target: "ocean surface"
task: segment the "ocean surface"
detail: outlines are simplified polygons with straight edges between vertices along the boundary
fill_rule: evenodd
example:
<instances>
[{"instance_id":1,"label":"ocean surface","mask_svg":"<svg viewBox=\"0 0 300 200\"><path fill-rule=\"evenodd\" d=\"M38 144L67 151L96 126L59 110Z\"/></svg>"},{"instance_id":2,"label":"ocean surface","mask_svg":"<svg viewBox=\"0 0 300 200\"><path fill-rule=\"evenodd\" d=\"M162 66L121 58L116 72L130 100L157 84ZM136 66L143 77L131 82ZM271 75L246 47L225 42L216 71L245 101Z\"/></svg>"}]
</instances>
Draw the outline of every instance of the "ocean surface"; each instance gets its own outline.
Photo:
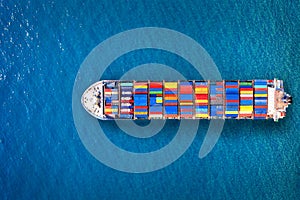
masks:
<instances>
[{"instance_id":1,"label":"ocean surface","mask_svg":"<svg viewBox=\"0 0 300 200\"><path fill-rule=\"evenodd\" d=\"M206 199L300 199L300 106L299 102L300 80L300 1L241 1L237 3L219 0L183 1L118 1L95 1L59 0L47 1L12 1L0 0L0 113L0 199ZM178 31L192 38L204 47L216 64L223 79L272 79L276 77L284 80L285 89L293 96L294 103L288 109L286 118L277 123L271 121L226 121L221 137L212 151L204 159L199 159L198 154L210 121L201 121L196 137L190 147L177 161L166 167L157 171L137 174L118 171L108 167L93 157L86 149L80 139L74 123L72 111L72 90L77 73L83 61L97 45L113 35L127 30L142 27L161 27ZM167 52L148 49L132 52L122 56L113 63L100 78L116 79L135 66L152 62L173 66L188 79L198 79L202 78L189 63ZM142 139L133 138L119 130L113 121L106 124L100 123L110 140L115 144L129 151L147 152L157 150L171 141L178 127L178 122L166 122L165 128L154 138Z\"/></svg>"}]
</instances>

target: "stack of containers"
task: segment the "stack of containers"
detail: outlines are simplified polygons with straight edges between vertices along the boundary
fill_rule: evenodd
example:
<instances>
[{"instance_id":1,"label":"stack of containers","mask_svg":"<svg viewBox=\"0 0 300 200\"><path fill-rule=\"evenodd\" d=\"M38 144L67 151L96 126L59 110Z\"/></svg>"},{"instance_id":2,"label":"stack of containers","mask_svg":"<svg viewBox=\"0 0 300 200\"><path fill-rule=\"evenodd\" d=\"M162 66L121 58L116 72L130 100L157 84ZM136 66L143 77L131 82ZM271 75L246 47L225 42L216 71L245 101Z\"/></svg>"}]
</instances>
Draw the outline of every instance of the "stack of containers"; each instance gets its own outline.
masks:
<instances>
[{"instance_id":1,"label":"stack of containers","mask_svg":"<svg viewBox=\"0 0 300 200\"><path fill-rule=\"evenodd\" d=\"M222 81L212 82L211 80L210 85L210 116L215 119L222 118L223 118L223 111L224 113L223 104L224 101L223 96L224 89L223 87L223 83Z\"/></svg>"},{"instance_id":2,"label":"stack of containers","mask_svg":"<svg viewBox=\"0 0 300 200\"><path fill-rule=\"evenodd\" d=\"M163 91L162 86L162 82L150 82L149 89L150 104L149 115L150 118L160 118L164 117L161 115L163 114L162 109L163 109L162 104L162 95Z\"/></svg>"},{"instance_id":3,"label":"stack of containers","mask_svg":"<svg viewBox=\"0 0 300 200\"><path fill-rule=\"evenodd\" d=\"M230 118L236 118L238 117L239 107L239 86L237 81L226 81L225 85L226 101L225 117Z\"/></svg>"},{"instance_id":4,"label":"stack of containers","mask_svg":"<svg viewBox=\"0 0 300 200\"><path fill-rule=\"evenodd\" d=\"M133 117L133 83L131 82L121 82L120 84L121 102L120 107L121 105L120 112L120 118L125 118L132 119Z\"/></svg>"},{"instance_id":5,"label":"stack of containers","mask_svg":"<svg viewBox=\"0 0 300 200\"><path fill-rule=\"evenodd\" d=\"M239 112L240 118L252 118L253 108L253 92L252 81L241 81L240 84L240 110Z\"/></svg>"},{"instance_id":6,"label":"stack of containers","mask_svg":"<svg viewBox=\"0 0 300 200\"><path fill-rule=\"evenodd\" d=\"M178 116L178 86L177 82L165 82L164 85L164 101L165 111L164 116L167 118L177 118Z\"/></svg>"},{"instance_id":7,"label":"stack of containers","mask_svg":"<svg viewBox=\"0 0 300 200\"><path fill-rule=\"evenodd\" d=\"M268 110L267 101L267 80L254 80L254 101L255 99L254 108L254 119L266 119L267 115L267 108Z\"/></svg>"},{"instance_id":8,"label":"stack of containers","mask_svg":"<svg viewBox=\"0 0 300 200\"><path fill-rule=\"evenodd\" d=\"M198 118L208 118L208 83L206 82L197 82L199 81L195 82L195 117Z\"/></svg>"},{"instance_id":9,"label":"stack of containers","mask_svg":"<svg viewBox=\"0 0 300 200\"><path fill-rule=\"evenodd\" d=\"M115 84L117 83L110 83L104 86L104 94L105 100L104 105L104 114L115 118L118 113L119 103L119 99L118 86Z\"/></svg>"},{"instance_id":10,"label":"stack of containers","mask_svg":"<svg viewBox=\"0 0 300 200\"><path fill-rule=\"evenodd\" d=\"M136 118L148 119L148 83L146 82L135 82L134 85L134 114Z\"/></svg>"},{"instance_id":11,"label":"stack of containers","mask_svg":"<svg viewBox=\"0 0 300 200\"><path fill-rule=\"evenodd\" d=\"M193 116L193 82L189 81L183 81L185 82L180 82L180 87L179 91L180 95L180 117L183 118L192 118Z\"/></svg>"}]
</instances>

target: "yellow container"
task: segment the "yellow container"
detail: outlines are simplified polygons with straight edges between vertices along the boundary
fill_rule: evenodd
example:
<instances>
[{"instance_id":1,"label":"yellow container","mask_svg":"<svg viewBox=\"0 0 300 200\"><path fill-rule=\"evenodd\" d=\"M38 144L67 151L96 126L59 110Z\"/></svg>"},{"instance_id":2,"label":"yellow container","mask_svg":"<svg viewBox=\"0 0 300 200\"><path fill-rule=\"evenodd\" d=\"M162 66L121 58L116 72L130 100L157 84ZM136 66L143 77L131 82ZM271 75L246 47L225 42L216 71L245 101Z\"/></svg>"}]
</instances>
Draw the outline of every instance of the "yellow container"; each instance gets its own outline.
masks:
<instances>
[{"instance_id":1,"label":"yellow container","mask_svg":"<svg viewBox=\"0 0 300 200\"><path fill-rule=\"evenodd\" d=\"M208 93L208 89L206 88L196 88L195 91L195 93L200 94L207 94Z\"/></svg>"},{"instance_id":2,"label":"yellow container","mask_svg":"<svg viewBox=\"0 0 300 200\"><path fill-rule=\"evenodd\" d=\"M253 94L253 91L240 91L240 94Z\"/></svg>"},{"instance_id":3,"label":"yellow container","mask_svg":"<svg viewBox=\"0 0 300 200\"><path fill-rule=\"evenodd\" d=\"M147 112L134 112L135 115L147 115Z\"/></svg>"},{"instance_id":4,"label":"yellow container","mask_svg":"<svg viewBox=\"0 0 300 200\"><path fill-rule=\"evenodd\" d=\"M255 97L267 97L267 94L254 94Z\"/></svg>"},{"instance_id":5,"label":"yellow container","mask_svg":"<svg viewBox=\"0 0 300 200\"><path fill-rule=\"evenodd\" d=\"M240 106L240 111L252 111L253 110L253 106Z\"/></svg>"},{"instance_id":6,"label":"yellow container","mask_svg":"<svg viewBox=\"0 0 300 200\"><path fill-rule=\"evenodd\" d=\"M193 103L191 102L181 102L180 105L193 105Z\"/></svg>"},{"instance_id":7,"label":"yellow container","mask_svg":"<svg viewBox=\"0 0 300 200\"><path fill-rule=\"evenodd\" d=\"M160 99L157 98L156 101L156 103L162 103L162 98Z\"/></svg>"},{"instance_id":8,"label":"yellow container","mask_svg":"<svg viewBox=\"0 0 300 200\"><path fill-rule=\"evenodd\" d=\"M165 86L164 84L165 88L177 88L177 82L165 82Z\"/></svg>"},{"instance_id":9,"label":"yellow container","mask_svg":"<svg viewBox=\"0 0 300 200\"><path fill-rule=\"evenodd\" d=\"M196 117L204 118L208 118L208 114L196 114Z\"/></svg>"},{"instance_id":10,"label":"yellow container","mask_svg":"<svg viewBox=\"0 0 300 200\"><path fill-rule=\"evenodd\" d=\"M118 109L105 109L105 112L118 112Z\"/></svg>"},{"instance_id":11,"label":"yellow container","mask_svg":"<svg viewBox=\"0 0 300 200\"><path fill-rule=\"evenodd\" d=\"M134 85L134 88L137 89L147 89L148 88L147 85Z\"/></svg>"},{"instance_id":12,"label":"yellow container","mask_svg":"<svg viewBox=\"0 0 300 200\"><path fill-rule=\"evenodd\" d=\"M238 111L225 111L225 114L238 114Z\"/></svg>"},{"instance_id":13,"label":"yellow container","mask_svg":"<svg viewBox=\"0 0 300 200\"><path fill-rule=\"evenodd\" d=\"M208 100L195 100L195 103L208 103Z\"/></svg>"}]
</instances>

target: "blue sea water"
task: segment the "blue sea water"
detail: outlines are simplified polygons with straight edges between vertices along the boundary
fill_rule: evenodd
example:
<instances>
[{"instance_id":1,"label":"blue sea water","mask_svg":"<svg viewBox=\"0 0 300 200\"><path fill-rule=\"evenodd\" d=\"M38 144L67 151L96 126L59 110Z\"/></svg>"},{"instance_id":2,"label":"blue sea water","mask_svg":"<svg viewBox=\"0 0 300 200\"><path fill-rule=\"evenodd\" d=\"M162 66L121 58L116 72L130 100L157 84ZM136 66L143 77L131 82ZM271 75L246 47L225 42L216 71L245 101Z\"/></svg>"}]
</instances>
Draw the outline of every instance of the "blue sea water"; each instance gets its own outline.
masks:
<instances>
[{"instance_id":1,"label":"blue sea water","mask_svg":"<svg viewBox=\"0 0 300 200\"><path fill-rule=\"evenodd\" d=\"M0 199L7 199L300 199L300 106L299 102L300 62L300 1L241 1L237 3L217 0L209 1L157 1L79 1L75 0L53 1L2 1L0 3L0 52L0 99L1 107L0 128ZM209 121L201 121L196 138L184 155L167 167L157 171L143 174L134 174L117 171L106 166L94 158L84 147L75 128L72 113L72 91L77 72L82 62L93 48L106 39L113 35L130 29L149 26L169 28L188 35L204 47L213 59L222 75L223 79L253 79L257 78L272 79L276 77L283 79L286 90L293 95L294 104L288 108L287 117L278 123L271 121L226 121L221 137L212 152L202 159L198 159L198 152L209 124ZM117 78L133 67L144 63L155 62L173 66L189 79L201 79L201 77L189 63L169 53L156 50L141 50L124 55L116 60L105 72L102 78L112 79ZM113 121L104 127L109 139L126 150L146 152L155 150L167 144L175 135L170 129L165 129L153 139L134 139L117 129ZM167 122L167 127L178 126L175 122ZM115 66L122 66L121 70Z\"/></svg>"}]
</instances>

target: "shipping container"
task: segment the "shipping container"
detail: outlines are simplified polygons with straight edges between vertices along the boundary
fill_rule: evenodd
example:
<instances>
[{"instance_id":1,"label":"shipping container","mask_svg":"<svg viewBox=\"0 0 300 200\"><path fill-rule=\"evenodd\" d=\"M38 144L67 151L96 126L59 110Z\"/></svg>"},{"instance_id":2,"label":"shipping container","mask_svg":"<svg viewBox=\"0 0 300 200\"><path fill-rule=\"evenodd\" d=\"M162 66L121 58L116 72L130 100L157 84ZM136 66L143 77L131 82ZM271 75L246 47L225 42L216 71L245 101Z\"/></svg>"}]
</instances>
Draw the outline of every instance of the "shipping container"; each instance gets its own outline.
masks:
<instances>
[{"instance_id":1,"label":"shipping container","mask_svg":"<svg viewBox=\"0 0 300 200\"><path fill-rule=\"evenodd\" d=\"M134 101L134 117L138 119L148 119L148 83L146 82L134 82L134 93L133 97Z\"/></svg>"},{"instance_id":2,"label":"shipping container","mask_svg":"<svg viewBox=\"0 0 300 200\"><path fill-rule=\"evenodd\" d=\"M224 114L223 103L224 105L224 99L223 94L224 92L223 81L210 81L210 117L213 119L222 119Z\"/></svg>"},{"instance_id":3,"label":"shipping container","mask_svg":"<svg viewBox=\"0 0 300 200\"><path fill-rule=\"evenodd\" d=\"M181 81L180 84L179 94L180 100L180 117L183 118L193 118L194 114L193 97L193 82L191 81Z\"/></svg>"},{"instance_id":4,"label":"shipping container","mask_svg":"<svg viewBox=\"0 0 300 200\"><path fill-rule=\"evenodd\" d=\"M251 119L253 114L253 90L252 81L240 81L240 101L239 116L240 118L244 118Z\"/></svg>"},{"instance_id":5,"label":"shipping container","mask_svg":"<svg viewBox=\"0 0 300 200\"><path fill-rule=\"evenodd\" d=\"M178 112L178 82L164 82L164 117L167 118L172 119L177 118L179 117Z\"/></svg>"},{"instance_id":6,"label":"shipping container","mask_svg":"<svg viewBox=\"0 0 300 200\"><path fill-rule=\"evenodd\" d=\"M225 111L225 117L228 118L238 118L239 110L239 88L238 81L225 81L225 106L226 104Z\"/></svg>"}]
</instances>

